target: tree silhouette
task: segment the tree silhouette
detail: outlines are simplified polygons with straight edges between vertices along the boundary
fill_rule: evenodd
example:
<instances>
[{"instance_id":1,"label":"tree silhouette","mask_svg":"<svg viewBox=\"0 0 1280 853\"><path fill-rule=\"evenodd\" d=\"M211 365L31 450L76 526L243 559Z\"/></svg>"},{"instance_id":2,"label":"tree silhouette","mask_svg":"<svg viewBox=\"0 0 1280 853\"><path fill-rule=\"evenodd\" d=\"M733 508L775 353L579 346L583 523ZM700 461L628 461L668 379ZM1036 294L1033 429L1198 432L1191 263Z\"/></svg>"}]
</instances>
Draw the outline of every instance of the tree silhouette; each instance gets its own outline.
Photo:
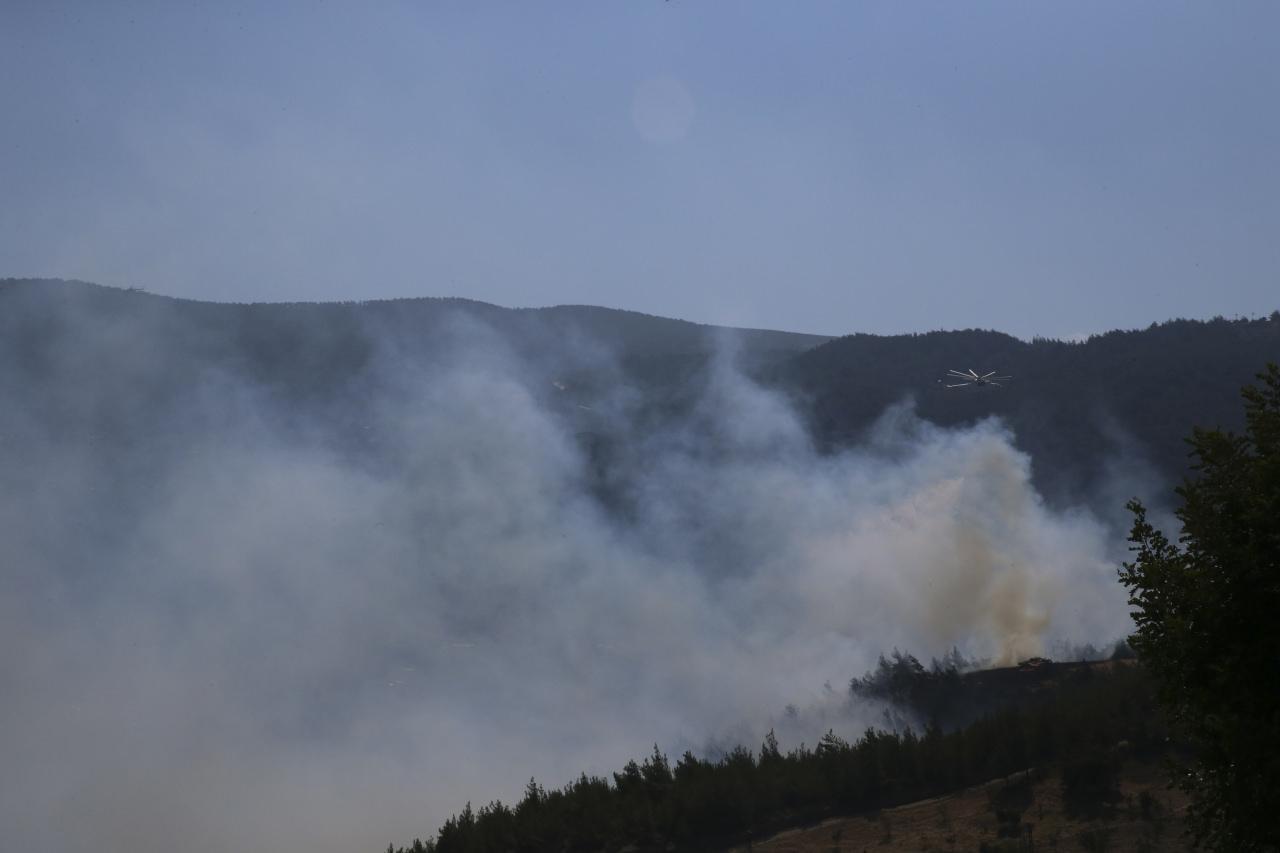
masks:
<instances>
[{"instance_id":1,"label":"tree silhouette","mask_svg":"<svg viewBox=\"0 0 1280 853\"><path fill-rule=\"evenodd\" d=\"M1176 490L1182 501L1176 513L1183 529L1176 546L1148 521L1144 507L1136 500L1128 504L1135 517L1130 539L1137 557L1121 570L1121 580L1129 589L1136 627L1130 643L1160 683L1162 703L1195 750L1195 759L1178 780L1193 800L1190 822L1198 843L1220 850L1251 851L1280 849L1280 717L1280 625L1275 617L1280 606L1280 368L1272 363L1260 377L1262 385L1244 389L1246 431L1242 436L1219 430L1195 429L1190 440L1195 474Z\"/></svg>"}]
</instances>

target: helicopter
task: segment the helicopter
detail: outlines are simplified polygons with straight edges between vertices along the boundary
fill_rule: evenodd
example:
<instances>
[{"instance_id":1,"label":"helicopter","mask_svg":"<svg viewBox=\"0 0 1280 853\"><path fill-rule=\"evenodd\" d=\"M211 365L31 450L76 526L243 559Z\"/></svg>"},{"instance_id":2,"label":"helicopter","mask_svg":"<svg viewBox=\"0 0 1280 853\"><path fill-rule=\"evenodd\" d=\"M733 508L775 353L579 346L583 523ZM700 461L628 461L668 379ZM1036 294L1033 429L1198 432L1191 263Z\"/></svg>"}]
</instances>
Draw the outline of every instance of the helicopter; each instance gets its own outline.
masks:
<instances>
[{"instance_id":1,"label":"helicopter","mask_svg":"<svg viewBox=\"0 0 1280 853\"><path fill-rule=\"evenodd\" d=\"M997 375L997 371L980 374L971 369L966 371L948 370L948 380L956 380L953 385L944 383L946 388L970 387L991 385L997 387L1003 387L1002 382L1012 379L1012 376Z\"/></svg>"}]
</instances>

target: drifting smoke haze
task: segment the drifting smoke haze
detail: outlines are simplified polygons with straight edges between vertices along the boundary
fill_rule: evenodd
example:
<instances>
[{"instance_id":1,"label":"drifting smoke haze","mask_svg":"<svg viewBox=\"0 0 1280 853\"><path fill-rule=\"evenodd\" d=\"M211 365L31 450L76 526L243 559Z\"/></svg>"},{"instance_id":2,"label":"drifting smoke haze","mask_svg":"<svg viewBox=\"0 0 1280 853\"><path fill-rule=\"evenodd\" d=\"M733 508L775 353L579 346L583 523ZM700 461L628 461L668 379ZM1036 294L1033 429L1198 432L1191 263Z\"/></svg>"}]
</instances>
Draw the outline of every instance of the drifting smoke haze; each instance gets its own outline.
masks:
<instances>
[{"instance_id":1,"label":"drifting smoke haze","mask_svg":"<svg viewBox=\"0 0 1280 853\"><path fill-rule=\"evenodd\" d=\"M146 321L117 320L110 334L140 372L106 383L42 388L42 405L92 423L103 403L163 374L180 393L158 401L142 435L106 448L58 434L40 411L5 414L0 468L0 676L3 680L0 820L13 850L370 850L430 832L464 803L516 798L529 776L556 787L583 771L605 773L658 744L670 754L718 741L754 744L774 726L788 747L822 734L847 682L893 645L927 655L951 648L1007 662L1042 651L1057 639L1111 641L1130 627L1115 572L1124 540L1088 512L1049 509L1031 486L1030 462L998 421L947 431L916 418L908 401L887 411L858 447L820 455L792 404L739 371L732 337L684 384L675 414L659 419L607 346L587 333L547 340L541 357L513 349L499 334L460 314L431 342L431 360L371 323L368 367L339 394L340 430L230 369L206 369L163 348ZM75 324L102 324L87 315L72 321L55 356L76 371ZM818 710L788 719L786 705Z\"/></svg>"}]
</instances>

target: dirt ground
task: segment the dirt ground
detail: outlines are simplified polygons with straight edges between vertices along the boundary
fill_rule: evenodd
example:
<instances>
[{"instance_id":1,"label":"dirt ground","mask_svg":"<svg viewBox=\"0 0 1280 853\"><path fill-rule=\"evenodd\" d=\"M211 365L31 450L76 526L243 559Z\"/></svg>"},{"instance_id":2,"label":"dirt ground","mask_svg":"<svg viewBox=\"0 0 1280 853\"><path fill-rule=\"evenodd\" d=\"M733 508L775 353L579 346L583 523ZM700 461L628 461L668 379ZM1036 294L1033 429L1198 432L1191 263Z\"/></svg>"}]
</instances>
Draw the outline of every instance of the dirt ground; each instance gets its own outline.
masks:
<instances>
[{"instance_id":1,"label":"dirt ground","mask_svg":"<svg viewBox=\"0 0 1280 853\"><path fill-rule=\"evenodd\" d=\"M1020 805L1025 809L1018 820L1010 820L1006 805L1004 824L996 817L1011 782L1017 783L1020 777L996 781L954 794L855 817L830 819L814 826L787 830L768 839L735 849L733 853L885 853L896 850L917 853L949 853L953 851L1089 851L1093 853L1150 853L1191 850L1183 834L1186 799L1180 792L1169 789L1162 766L1130 762L1120 778L1120 799L1103 813L1092 817L1068 815L1064 806L1060 779L1052 772L1038 779L1028 774L1030 797L1024 793Z\"/></svg>"}]
</instances>

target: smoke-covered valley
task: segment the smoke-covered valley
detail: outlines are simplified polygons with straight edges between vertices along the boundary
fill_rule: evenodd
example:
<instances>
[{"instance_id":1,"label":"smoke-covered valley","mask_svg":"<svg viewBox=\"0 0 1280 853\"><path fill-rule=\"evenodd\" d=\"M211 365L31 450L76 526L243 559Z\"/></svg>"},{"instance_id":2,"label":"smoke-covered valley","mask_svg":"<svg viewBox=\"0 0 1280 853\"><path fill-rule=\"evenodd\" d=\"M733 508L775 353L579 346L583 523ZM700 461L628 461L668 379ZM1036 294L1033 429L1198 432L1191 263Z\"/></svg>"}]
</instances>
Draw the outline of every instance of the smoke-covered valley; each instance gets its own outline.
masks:
<instances>
[{"instance_id":1,"label":"smoke-covered valley","mask_svg":"<svg viewBox=\"0 0 1280 853\"><path fill-rule=\"evenodd\" d=\"M115 313L72 300L0 319L7 356L0 378L7 405L0 417L0 746L0 821L14 850L362 850L427 833L464 803L516 796L529 776L556 787L583 771L604 773L657 744L671 754L724 742L754 745L772 727L786 745L874 721L877 709L849 705L844 685L890 647L1015 661L1065 641L1110 642L1130 629L1124 593L1114 574L1125 553L1122 516L1042 499L1016 435L995 417L943 428L917 414L909 387L854 439L834 448L816 440L801 398L759 378L769 353L813 345L708 330L704 349L638 380L628 351L589 323L530 323L519 335L463 305L441 310L420 334L378 311L342 314L349 363L315 356L335 333L331 315L301 321L307 334L284 339L279 371L219 337L248 333L236 324L181 326L169 301L136 300ZM1150 489L1131 479L1115 493Z\"/></svg>"}]
</instances>

